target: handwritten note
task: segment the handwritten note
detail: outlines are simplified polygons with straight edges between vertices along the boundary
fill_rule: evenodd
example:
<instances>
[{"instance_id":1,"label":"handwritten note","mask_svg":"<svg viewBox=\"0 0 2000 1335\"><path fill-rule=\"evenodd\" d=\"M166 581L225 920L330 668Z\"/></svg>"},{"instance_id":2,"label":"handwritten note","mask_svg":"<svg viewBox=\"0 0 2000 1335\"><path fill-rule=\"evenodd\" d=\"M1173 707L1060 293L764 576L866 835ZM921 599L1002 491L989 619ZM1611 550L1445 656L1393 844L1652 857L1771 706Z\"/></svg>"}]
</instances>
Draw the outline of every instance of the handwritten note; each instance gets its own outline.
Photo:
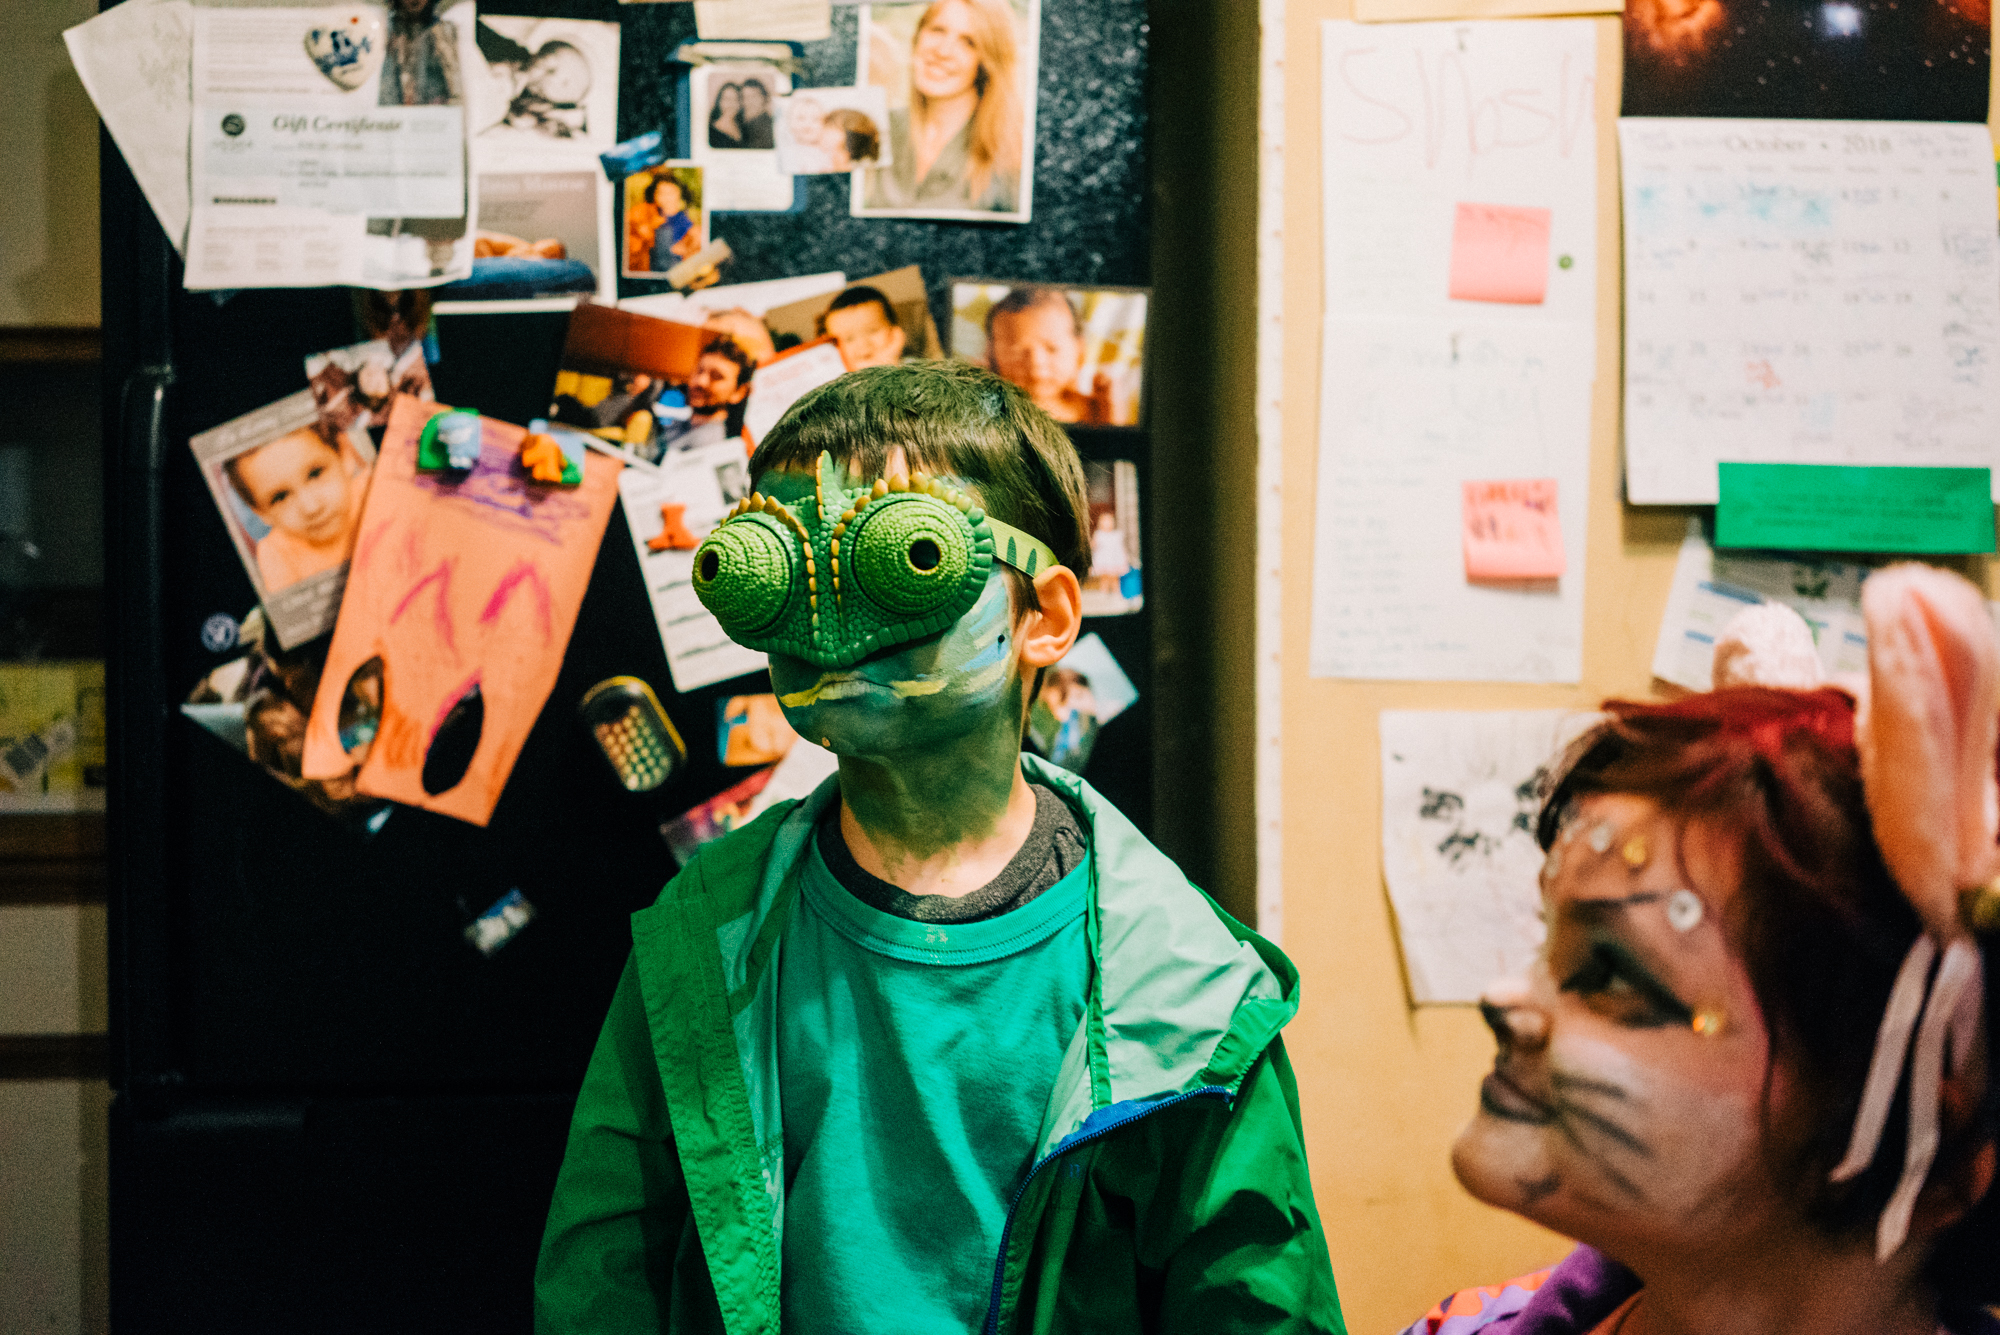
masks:
<instances>
[{"instance_id":1,"label":"handwritten note","mask_svg":"<svg viewBox=\"0 0 2000 1335\"><path fill-rule=\"evenodd\" d=\"M1326 306L1329 315L1463 316L1463 300L1500 303L1502 320L1594 319L1596 264L1596 38L1592 20L1553 20L1402 23L1384 26L1337 21L1323 22L1323 164Z\"/></svg>"},{"instance_id":2,"label":"handwritten note","mask_svg":"<svg viewBox=\"0 0 2000 1335\"><path fill-rule=\"evenodd\" d=\"M1552 762L1566 744L1594 721L1594 716L1552 711L1435 712L1383 711L1380 716L1384 875L1395 915L1413 1000L1417 1004L1472 1003L1493 980L1526 973L1543 939L1538 876L1544 858L1533 834Z\"/></svg>"},{"instance_id":3,"label":"handwritten note","mask_svg":"<svg viewBox=\"0 0 2000 1335\"><path fill-rule=\"evenodd\" d=\"M1484 481L1463 483L1464 532L1463 536L1466 574L1469 579L1509 580L1558 578L1565 572L1564 553L1557 506L1558 486L1554 478L1513 481Z\"/></svg>"},{"instance_id":4,"label":"handwritten note","mask_svg":"<svg viewBox=\"0 0 2000 1335\"><path fill-rule=\"evenodd\" d=\"M2000 467L2000 377L2000 264L1991 140L1984 125L1630 118L1620 121L1626 283L1625 434L1628 497L1638 504L1716 503L1718 461Z\"/></svg>"},{"instance_id":5,"label":"handwritten note","mask_svg":"<svg viewBox=\"0 0 2000 1335\"><path fill-rule=\"evenodd\" d=\"M1454 300L1511 304L1540 305L1545 298L1548 282L1551 213L1549 209L1461 203L1456 207L1449 278L1449 296Z\"/></svg>"},{"instance_id":6,"label":"handwritten note","mask_svg":"<svg viewBox=\"0 0 2000 1335\"><path fill-rule=\"evenodd\" d=\"M1555 550L1572 555L1550 575L1466 576L1519 544L1475 549L1467 541L1464 484L1495 479L1543 478L1572 498L1587 495L1590 392L1595 369L1596 171L1596 31L1588 19L1365 25L1331 20L1321 25L1326 312L1309 668L1315 676L1418 680L1578 681L1581 669L1584 506L1550 517Z\"/></svg>"},{"instance_id":7,"label":"handwritten note","mask_svg":"<svg viewBox=\"0 0 2000 1335\"><path fill-rule=\"evenodd\" d=\"M1593 335L1587 328L1329 320L1325 336L1309 668L1313 675L1373 679L1574 682L1581 674L1583 571L1575 561L1556 579L1468 582L1465 555L1464 483L1523 474L1550 479L1561 494L1586 495L1590 382L1573 371ZM1556 519L1564 552L1585 551L1585 506L1568 506Z\"/></svg>"}]
</instances>

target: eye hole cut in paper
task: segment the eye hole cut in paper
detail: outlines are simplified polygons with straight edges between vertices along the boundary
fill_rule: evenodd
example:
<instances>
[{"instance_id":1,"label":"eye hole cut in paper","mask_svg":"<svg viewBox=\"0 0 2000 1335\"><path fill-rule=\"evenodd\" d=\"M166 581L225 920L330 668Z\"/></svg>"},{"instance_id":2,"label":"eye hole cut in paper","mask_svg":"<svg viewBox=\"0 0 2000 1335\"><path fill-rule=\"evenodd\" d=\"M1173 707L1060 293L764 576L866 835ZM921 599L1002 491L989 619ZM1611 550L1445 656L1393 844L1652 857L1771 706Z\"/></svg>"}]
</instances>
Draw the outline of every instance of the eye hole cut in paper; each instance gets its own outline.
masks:
<instances>
[{"instance_id":1,"label":"eye hole cut in paper","mask_svg":"<svg viewBox=\"0 0 2000 1335\"><path fill-rule=\"evenodd\" d=\"M1551 209L1461 202L1455 209L1449 279L1449 297L1454 300L1507 304L1543 304L1547 293L1552 213Z\"/></svg>"},{"instance_id":2,"label":"eye hole cut in paper","mask_svg":"<svg viewBox=\"0 0 2000 1335\"><path fill-rule=\"evenodd\" d=\"M399 395L392 406L324 673L308 724L303 767L306 778L343 775L354 765L339 729L342 688L357 669L380 657L382 710L372 745L356 779L360 791L484 826L557 677L618 488L619 461L591 452L580 487L568 490L532 483L516 469L524 428L482 418L480 462L464 477L418 473L415 464L422 425L445 406Z\"/></svg>"}]
</instances>

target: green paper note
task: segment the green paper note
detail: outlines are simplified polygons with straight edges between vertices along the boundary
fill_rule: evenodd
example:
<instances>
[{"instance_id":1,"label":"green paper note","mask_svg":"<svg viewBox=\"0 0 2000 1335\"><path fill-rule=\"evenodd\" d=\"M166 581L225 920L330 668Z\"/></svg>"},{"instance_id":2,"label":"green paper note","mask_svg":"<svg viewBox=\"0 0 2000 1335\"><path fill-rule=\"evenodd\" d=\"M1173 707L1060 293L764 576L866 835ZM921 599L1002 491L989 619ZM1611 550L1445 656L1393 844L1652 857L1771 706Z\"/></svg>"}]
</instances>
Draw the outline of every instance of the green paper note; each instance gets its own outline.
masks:
<instances>
[{"instance_id":1,"label":"green paper note","mask_svg":"<svg viewBox=\"0 0 2000 1335\"><path fill-rule=\"evenodd\" d=\"M1933 554L1994 552L1995 520L1989 468L1865 467L1720 462L1720 500L1716 514L1716 547Z\"/></svg>"}]
</instances>

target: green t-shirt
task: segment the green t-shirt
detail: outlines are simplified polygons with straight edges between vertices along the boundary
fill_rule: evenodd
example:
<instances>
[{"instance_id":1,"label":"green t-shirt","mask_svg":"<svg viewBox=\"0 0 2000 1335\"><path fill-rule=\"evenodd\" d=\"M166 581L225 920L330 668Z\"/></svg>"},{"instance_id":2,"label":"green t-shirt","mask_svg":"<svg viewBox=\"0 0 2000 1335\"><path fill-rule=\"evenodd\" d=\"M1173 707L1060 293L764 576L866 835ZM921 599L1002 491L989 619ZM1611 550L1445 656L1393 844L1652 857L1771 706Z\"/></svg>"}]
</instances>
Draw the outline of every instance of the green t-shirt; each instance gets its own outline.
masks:
<instances>
[{"instance_id":1,"label":"green t-shirt","mask_svg":"<svg viewBox=\"0 0 2000 1335\"><path fill-rule=\"evenodd\" d=\"M927 1335L979 1329L987 1311L993 1270L1009 1201L1029 1168L1060 1061L1084 1014L1090 967L1084 920L1090 867L1087 860L1030 902L996 917L961 923L912 921L868 906L834 879L816 846L805 854L800 902L780 955L778 1058L785 1142L785 1193L781 1292L783 1329L796 1335Z\"/></svg>"}]
</instances>

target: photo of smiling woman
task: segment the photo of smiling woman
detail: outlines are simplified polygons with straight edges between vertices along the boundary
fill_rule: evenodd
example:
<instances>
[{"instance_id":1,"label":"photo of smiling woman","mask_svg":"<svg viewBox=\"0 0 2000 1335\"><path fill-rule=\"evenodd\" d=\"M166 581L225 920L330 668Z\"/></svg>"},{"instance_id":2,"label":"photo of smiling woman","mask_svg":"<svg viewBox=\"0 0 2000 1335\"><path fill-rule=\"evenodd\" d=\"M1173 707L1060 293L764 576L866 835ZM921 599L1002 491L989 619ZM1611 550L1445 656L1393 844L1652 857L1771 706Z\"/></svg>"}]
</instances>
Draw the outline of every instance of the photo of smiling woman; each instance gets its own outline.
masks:
<instances>
[{"instance_id":1,"label":"photo of smiling woman","mask_svg":"<svg viewBox=\"0 0 2000 1335\"><path fill-rule=\"evenodd\" d=\"M1785 608L1755 608L1764 624L1736 622L1717 647L1717 678L1741 683L1667 703L1608 702L1600 725L1571 747L1537 822L1546 942L1526 977L1493 984L1480 1003L1499 1050L1451 1156L1457 1178L1473 1196L1581 1242L1551 1269L1443 1299L1404 1335L1728 1335L1801 1331L1912 1335L1995 1335L2000 1294L2000 1199L1993 1190L2000 1101L1995 1098L2000 902L1995 836L1995 715L2000 712L2000 664L1980 589L1940 569L1905 565L1875 573L1863 590L1871 664L1861 696L1820 684L1809 629Z\"/></svg>"},{"instance_id":2,"label":"photo of smiling woman","mask_svg":"<svg viewBox=\"0 0 2000 1335\"><path fill-rule=\"evenodd\" d=\"M854 172L853 215L1021 222L1030 220L1040 0L934 0L931 4L871 5L863 8L857 83L882 87L888 98L888 165Z\"/></svg>"}]
</instances>

